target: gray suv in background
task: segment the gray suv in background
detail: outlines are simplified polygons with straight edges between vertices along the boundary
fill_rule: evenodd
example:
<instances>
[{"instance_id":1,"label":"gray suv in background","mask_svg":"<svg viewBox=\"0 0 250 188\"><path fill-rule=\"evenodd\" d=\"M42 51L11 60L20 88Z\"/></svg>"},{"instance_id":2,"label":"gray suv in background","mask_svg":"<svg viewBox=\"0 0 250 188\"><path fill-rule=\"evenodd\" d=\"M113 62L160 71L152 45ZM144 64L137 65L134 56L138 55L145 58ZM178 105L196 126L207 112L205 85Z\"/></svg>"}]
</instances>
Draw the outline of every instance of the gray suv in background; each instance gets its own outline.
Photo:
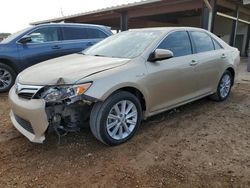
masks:
<instances>
[{"instance_id":1,"label":"gray suv in background","mask_svg":"<svg viewBox=\"0 0 250 188\"><path fill-rule=\"evenodd\" d=\"M9 90L14 83L17 74L26 68L40 62L61 56L79 52L83 50L105 38L113 34L109 28L105 26L88 24L76 24L57 23L53 24L44 24L36 26L32 26L10 36L1 42L0 43L0 93Z\"/></svg>"}]
</instances>

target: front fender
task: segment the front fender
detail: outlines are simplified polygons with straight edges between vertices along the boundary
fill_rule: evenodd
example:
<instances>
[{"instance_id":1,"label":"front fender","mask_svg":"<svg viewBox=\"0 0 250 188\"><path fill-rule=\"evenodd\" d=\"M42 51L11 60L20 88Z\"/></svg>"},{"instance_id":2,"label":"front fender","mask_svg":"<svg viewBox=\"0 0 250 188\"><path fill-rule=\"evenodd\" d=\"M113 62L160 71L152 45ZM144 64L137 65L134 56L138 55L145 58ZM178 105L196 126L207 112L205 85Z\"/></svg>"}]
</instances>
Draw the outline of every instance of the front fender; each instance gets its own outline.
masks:
<instances>
[{"instance_id":1,"label":"front fender","mask_svg":"<svg viewBox=\"0 0 250 188\"><path fill-rule=\"evenodd\" d=\"M104 101L105 100L111 95L118 90L122 90L121 89L129 87L132 88L139 90L141 92L147 102L148 96L148 91L147 93L146 89L135 83L127 82L123 83L122 83L115 86L111 88L104 93L103 94L100 99L100 100Z\"/></svg>"},{"instance_id":2,"label":"front fender","mask_svg":"<svg viewBox=\"0 0 250 188\"><path fill-rule=\"evenodd\" d=\"M145 88L144 77L147 75L147 71L143 63L139 62L141 63L129 63L120 67L102 72L87 78L81 81L84 82L93 81L93 83L91 87L87 90L85 94L89 96L93 97L102 101L106 100L110 95L116 91L126 87L131 87L136 89L140 91L143 95L147 104L149 98L149 94L147 88Z\"/></svg>"},{"instance_id":3,"label":"front fender","mask_svg":"<svg viewBox=\"0 0 250 188\"><path fill-rule=\"evenodd\" d=\"M90 92L87 92L86 95L93 97L101 101L104 101L115 92L124 88L133 88L139 91L140 91L143 96L145 100L146 110L144 113L144 117L145 119L148 113L148 109L150 109L150 100L148 91L140 85L136 83L132 82L123 82L125 83L118 84L112 87L105 91L97 90L99 91L94 93Z\"/></svg>"}]
</instances>

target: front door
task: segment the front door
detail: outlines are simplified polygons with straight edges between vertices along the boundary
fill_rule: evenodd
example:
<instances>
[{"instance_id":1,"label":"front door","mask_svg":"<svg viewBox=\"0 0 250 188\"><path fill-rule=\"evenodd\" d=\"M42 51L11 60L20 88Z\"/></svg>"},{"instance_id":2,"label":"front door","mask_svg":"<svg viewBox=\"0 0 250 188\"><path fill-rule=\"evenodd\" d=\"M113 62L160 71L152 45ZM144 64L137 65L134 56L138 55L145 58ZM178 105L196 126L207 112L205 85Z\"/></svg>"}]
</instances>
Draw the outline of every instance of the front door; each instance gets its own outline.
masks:
<instances>
[{"instance_id":1,"label":"front door","mask_svg":"<svg viewBox=\"0 0 250 188\"><path fill-rule=\"evenodd\" d=\"M60 32L58 28L59 27L46 27L42 28L39 28L33 31L29 34L31 37L32 41L24 44L19 44L18 48L22 61L23 66L21 67L28 67L40 62L57 57L62 56L61 52L62 48L60 38Z\"/></svg>"},{"instance_id":2,"label":"front door","mask_svg":"<svg viewBox=\"0 0 250 188\"><path fill-rule=\"evenodd\" d=\"M194 68L193 63L196 63L192 53L192 49L190 39L188 33L185 31L177 31L168 35L162 42L158 47L158 49L167 49L173 51L174 57L169 59L153 62L146 62L148 73L147 79L145 82L150 93L151 100L150 109L149 109L151 113L161 110L165 108L177 105L180 103L184 102L196 97L195 91L196 87L196 78L194 72Z\"/></svg>"}]
</instances>

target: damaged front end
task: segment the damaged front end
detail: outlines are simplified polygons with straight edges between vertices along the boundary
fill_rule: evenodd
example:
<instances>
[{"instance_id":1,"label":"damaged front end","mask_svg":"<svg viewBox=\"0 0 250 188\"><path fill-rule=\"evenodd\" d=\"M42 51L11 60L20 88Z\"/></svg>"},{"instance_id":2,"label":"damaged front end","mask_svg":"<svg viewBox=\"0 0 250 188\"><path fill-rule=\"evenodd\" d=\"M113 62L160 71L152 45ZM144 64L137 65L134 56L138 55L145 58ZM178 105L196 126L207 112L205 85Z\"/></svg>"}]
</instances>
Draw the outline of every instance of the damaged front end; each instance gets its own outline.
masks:
<instances>
[{"instance_id":1,"label":"damaged front end","mask_svg":"<svg viewBox=\"0 0 250 188\"><path fill-rule=\"evenodd\" d=\"M58 136L60 142L60 137L66 135L70 132L76 132L80 131L80 128L87 124L89 119L90 114L93 104L99 100L85 95L84 94L92 84L91 82L82 84L74 85L66 85L62 83L57 83L60 85L52 86L45 86L32 98L43 99L46 101L46 106L45 110L48 118L49 126L48 131L54 130Z\"/></svg>"}]
</instances>

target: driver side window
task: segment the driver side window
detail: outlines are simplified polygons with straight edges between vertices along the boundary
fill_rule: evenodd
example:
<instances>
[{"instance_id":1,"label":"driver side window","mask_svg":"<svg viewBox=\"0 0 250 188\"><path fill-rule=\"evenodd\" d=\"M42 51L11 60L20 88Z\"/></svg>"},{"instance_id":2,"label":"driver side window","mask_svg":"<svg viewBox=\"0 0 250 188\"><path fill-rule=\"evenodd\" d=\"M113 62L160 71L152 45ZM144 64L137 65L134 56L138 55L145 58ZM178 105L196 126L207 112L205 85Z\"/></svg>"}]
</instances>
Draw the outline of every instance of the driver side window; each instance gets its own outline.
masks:
<instances>
[{"instance_id":1,"label":"driver side window","mask_svg":"<svg viewBox=\"0 0 250 188\"><path fill-rule=\"evenodd\" d=\"M192 49L189 37L187 32L185 31L176 31L176 32L169 34L162 42L157 48L158 49L165 49L173 51L174 57L178 57L192 54Z\"/></svg>"},{"instance_id":2,"label":"driver side window","mask_svg":"<svg viewBox=\"0 0 250 188\"><path fill-rule=\"evenodd\" d=\"M29 43L42 43L46 42L59 41L58 28L54 27L50 27L46 28L41 28L36 30L29 34L30 36L32 41Z\"/></svg>"}]
</instances>

